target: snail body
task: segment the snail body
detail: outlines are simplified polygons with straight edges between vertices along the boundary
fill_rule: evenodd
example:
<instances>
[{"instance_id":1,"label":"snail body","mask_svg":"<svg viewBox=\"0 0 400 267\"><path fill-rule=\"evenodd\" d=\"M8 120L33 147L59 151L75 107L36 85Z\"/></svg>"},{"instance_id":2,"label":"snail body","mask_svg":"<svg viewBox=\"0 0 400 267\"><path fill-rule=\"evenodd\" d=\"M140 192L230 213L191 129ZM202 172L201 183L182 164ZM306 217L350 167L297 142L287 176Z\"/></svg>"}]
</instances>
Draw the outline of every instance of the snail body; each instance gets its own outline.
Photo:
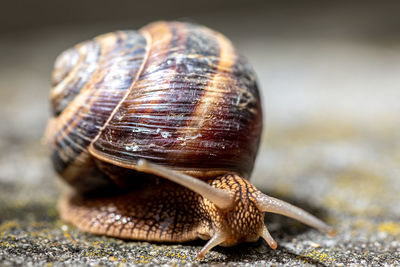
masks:
<instances>
[{"instance_id":1,"label":"snail body","mask_svg":"<svg viewBox=\"0 0 400 267\"><path fill-rule=\"evenodd\" d=\"M232 44L221 34L199 25L176 22L155 22L144 27L139 31L120 31L103 35L77 45L61 54L56 61L52 79L53 87L50 92L53 116L48 123L46 138L51 150L51 156L54 167L61 177L74 188L75 192L60 198L59 209L61 217L84 231L128 239L170 242L182 242L200 238L209 240L198 256L202 257L208 250L217 245L231 246L240 242L255 241L261 236L275 249L276 245L264 224L264 212L274 212L292 217L326 232L332 232L331 228L311 215L289 204L263 194L247 181L252 171L259 144L262 127L262 107L254 73L244 58L238 55Z\"/></svg>"}]
</instances>

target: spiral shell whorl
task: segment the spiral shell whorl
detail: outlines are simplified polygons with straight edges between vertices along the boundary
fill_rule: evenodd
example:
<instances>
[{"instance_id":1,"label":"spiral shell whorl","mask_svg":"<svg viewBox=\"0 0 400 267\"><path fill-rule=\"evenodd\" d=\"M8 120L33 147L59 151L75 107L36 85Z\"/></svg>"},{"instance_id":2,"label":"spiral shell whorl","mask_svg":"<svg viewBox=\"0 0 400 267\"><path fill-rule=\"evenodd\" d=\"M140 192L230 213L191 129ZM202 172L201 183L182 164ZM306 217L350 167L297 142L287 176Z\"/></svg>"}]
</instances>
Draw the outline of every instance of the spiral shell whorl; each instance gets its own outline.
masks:
<instances>
[{"instance_id":1,"label":"spiral shell whorl","mask_svg":"<svg viewBox=\"0 0 400 267\"><path fill-rule=\"evenodd\" d=\"M51 140L53 151L52 159L57 171L62 174L68 169L74 168L74 178L80 176L80 172L75 169L88 168L88 161L92 161L87 149L92 140L96 137L117 105L127 92L141 67L144 59L146 43L143 37L135 31L124 31L101 35L93 40L78 45L62 54L57 61L53 80L58 83L53 89L51 94L53 107L61 111L58 116L55 111L56 121L53 125ZM64 63L68 58L69 53L75 54L80 52L80 58L73 68L70 63ZM62 66L67 67L67 72L56 67ZM63 177L68 179L69 174ZM76 61L74 56L71 61ZM65 77L60 81L59 77Z\"/></svg>"},{"instance_id":2,"label":"spiral shell whorl","mask_svg":"<svg viewBox=\"0 0 400 267\"><path fill-rule=\"evenodd\" d=\"M90 79L98 64L100 57L101 48L100 44L94 41L87 41L63 52L56 60L52 76L52 83L53 87L50 93L51 94L53 114L57 116L70 104L84 86Z\"/></svg>"}]
</instances>

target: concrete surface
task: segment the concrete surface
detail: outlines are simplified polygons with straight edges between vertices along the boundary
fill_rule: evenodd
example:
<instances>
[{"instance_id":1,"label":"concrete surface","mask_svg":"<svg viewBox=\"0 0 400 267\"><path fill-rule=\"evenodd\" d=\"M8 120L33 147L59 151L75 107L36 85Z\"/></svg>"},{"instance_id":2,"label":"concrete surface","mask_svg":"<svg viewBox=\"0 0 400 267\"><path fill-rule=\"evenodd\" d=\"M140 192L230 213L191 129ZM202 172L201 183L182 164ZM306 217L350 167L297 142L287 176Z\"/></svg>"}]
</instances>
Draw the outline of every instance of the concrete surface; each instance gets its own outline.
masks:
<instances>
[{"instance_id":1,"label":"concrete surface","mask_svg":"<svg viewBox=\"0 0 400 267\"><path fill-rule=\"evenodd\" d=\"M264 101L266 128L252 181L265 192L298 205L337 227L339 234L331 238L291 220L275 215L267 215L266 223L280 247L274 252L262 241L231 248L215 248L200 262L194 257L205 242L199 241L186 244L157 244L121 240L85 234L60 221L55 206L64 186L51 170L46 150L40 142L48 114L47 95L52 62L57 54L74 43L113 29L140 26L143 22L49 27L1 37L0 46L0 265L93 265L106 266L140 264L153 264L180 265L191 264L220 265L228 263L232 265L351 266L400 265L400 177L400 39L394 21L399 18L387 7L384 15L375 7L360 8L354 5L347 7L291 10L241 10L224 13L196 15L195 20L209 25L226 33L250 60L258 73ZM240 23L236 18L243 14L248 17L247 25Z\"/></svg>"}]
</instances>

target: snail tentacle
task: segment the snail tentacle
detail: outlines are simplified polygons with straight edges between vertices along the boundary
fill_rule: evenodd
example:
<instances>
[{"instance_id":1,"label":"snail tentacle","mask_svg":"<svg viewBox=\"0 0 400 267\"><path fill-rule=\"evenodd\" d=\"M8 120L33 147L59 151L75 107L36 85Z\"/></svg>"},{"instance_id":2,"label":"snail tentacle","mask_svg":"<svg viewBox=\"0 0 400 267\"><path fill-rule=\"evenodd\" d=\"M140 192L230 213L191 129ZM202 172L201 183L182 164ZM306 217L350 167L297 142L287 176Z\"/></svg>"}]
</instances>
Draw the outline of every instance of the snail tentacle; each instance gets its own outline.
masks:
<instances>
[{"instance_id":1,"label":"snail tentacle","mask_svg":"<svg viewBox=\"0 0 400 267\"><path fill-rule=\"evenodd\" d=\"M271 248L275 250L276 249L278 245L276 241L273 239L268 230L266 226L264 225L262 230L261 237L268 243Z\"/></svg>"},{"instance_id":2,"label":"snail tentacle","mask_svg":"<svg viewBox=\"0 0 400 267\"><path fill-rule=\"evenodd\" d=\"M206 243L197 256L198 260L199 259L203 258L208 251L222 243L226 240L226 237L223 232L216 232L212 238Z\"/></svg>"},{"instance_id":3,"label":"snail tentacle","mask_svg":"<svg viewBox=\"0 0 400 267\"><path fill-rule=\"evenodd\" d=\"M256 202L259 209L264 212L269 212L283 215L297 220L305 224L315 228L322 232L323 232L332 236L336 235L336 230L332 227L328 225L314 216L304 210L297 207L282 200L277 199L273 197L268 196L262 193L259 193Z\"/></svg>"}]
</instances>

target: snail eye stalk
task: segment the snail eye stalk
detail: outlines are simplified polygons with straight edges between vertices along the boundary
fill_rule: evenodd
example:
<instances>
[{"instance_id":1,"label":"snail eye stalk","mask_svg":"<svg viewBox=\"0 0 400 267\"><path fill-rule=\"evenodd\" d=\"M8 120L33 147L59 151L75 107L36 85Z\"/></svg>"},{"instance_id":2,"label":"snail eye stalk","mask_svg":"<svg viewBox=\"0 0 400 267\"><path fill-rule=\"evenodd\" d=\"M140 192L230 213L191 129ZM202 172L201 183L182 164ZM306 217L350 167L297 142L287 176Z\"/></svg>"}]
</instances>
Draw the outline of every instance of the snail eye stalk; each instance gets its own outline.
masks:
<instances>
[{"instance_id":1,"label":"snail eye stalk","mask_svg":"<svg viewBox=\"0 0 400 267\"><path fill-rule=\"evenodd\" d=\"M336 236L336 230L319 219L307 212L286 202L266 195L260 192L256 201L258 207L261 211L266 212L274 213L286 216L295 219L299 221L331 236Z\"/></svg>"}]
</instances>

